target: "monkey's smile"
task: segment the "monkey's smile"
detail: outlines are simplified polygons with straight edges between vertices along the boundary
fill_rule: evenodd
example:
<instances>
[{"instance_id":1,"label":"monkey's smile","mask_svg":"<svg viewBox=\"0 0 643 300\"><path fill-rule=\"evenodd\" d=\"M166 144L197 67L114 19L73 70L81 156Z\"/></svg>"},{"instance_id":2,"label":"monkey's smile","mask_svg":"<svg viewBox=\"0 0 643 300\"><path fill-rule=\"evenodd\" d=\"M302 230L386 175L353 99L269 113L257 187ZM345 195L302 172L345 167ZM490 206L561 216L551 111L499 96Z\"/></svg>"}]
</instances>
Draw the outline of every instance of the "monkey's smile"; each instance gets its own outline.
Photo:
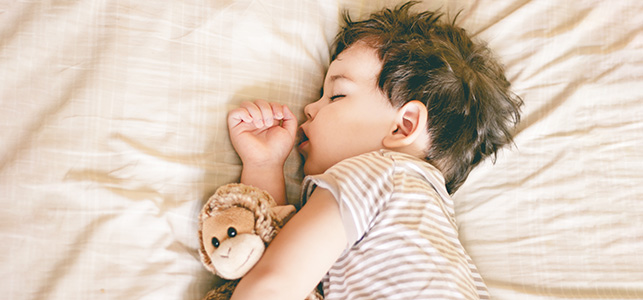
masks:
<instances>
[{"instance_id":1,"label":"monkey's smile","mask_svg":"<svg viewBox=\"0 0 643 300\"><path fill-rule=\"evenodd\" d=\"M244 262L239 265L235 271L240 269L241 268L246 265L246 264L250 259L251 258L253 253L254 253L255 249L252 249L250 253L247 256Z\"/></svg>"}]
</instances>

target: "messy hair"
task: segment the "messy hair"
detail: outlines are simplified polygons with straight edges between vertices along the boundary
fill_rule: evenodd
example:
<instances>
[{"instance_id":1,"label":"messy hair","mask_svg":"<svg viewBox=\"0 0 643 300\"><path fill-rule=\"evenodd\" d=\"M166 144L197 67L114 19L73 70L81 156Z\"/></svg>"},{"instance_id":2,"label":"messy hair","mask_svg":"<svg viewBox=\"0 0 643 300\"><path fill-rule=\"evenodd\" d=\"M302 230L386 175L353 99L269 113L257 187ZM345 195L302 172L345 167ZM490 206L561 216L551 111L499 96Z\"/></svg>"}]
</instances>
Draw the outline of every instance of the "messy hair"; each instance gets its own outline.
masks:
<instances>
[{"instance_id":1,"label":"messy hair","mask_svg":"<svg viewBox=\"0 0 643 300\"><path fill-rule=\"evenodd\" d=\"M462 185L473 168L485 158L491 156L494 163L499 149L512 141L512 131L519 121L522 99L509 90L510 84L504 74L504 69L484 44L473 42L464 29L455 25L455 20L449 23L441 20L442 15L431 11L411 12L410 8L417 2L411 1L392 9L385 9L371 15L369 19L361 21L352 21L348 13L344 13L344 25L336 37L333 58L357 42L363 42L376 50L382 63L382 69L378 79L378 87L388 98L393 106L399 108L409 101L418 100L426 105L428 113L427 128L431 141L425 152L425 159L436 166L444 175L448 192L452 194Z\"/></svg>"}]
</instances>

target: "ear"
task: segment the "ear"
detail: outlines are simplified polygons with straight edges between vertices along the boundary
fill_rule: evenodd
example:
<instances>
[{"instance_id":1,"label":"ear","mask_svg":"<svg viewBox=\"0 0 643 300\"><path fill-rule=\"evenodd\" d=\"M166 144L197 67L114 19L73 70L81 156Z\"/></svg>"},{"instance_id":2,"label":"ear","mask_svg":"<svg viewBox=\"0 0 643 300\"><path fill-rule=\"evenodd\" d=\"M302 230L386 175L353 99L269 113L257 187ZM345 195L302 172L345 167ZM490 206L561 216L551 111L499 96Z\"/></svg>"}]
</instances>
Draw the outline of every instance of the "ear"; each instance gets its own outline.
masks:
<instances>
[{"instance_id":1,"label":"ear","mask_svg":"<svg viewBox=\"0 0 643 300\"><path fill-rule=\"evenodd\" d=\"M423 103L417 100L413 100L408 102L398 110L395 121L386 137L382 141L384 147L390 149L394 149L408 146L412 144L425 133L428 116L427 108Z\"/></svg>"}]
</instances>

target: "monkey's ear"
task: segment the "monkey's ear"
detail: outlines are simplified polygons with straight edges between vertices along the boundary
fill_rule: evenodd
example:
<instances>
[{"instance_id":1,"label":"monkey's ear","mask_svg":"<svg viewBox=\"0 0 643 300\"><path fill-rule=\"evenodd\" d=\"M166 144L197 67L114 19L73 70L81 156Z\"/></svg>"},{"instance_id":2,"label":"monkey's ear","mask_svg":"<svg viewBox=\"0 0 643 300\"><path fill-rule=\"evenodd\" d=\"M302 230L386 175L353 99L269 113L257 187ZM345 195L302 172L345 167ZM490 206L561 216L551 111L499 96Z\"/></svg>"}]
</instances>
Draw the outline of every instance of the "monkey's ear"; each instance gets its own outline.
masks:
<instances>
[{"instance_id":1,"label":"monkey's ear","mask_svg":"<svg viewBox=\"0 0 643 300\"><path fill-rule=\"evenodd\" d=\"M272 211L275 216L275 217L280 223L285 224L296 212L296 208L292 205L281 205L279 206L275 206L271 208Z\"/></svg>"},{"instance_id":2,"label":"monkey's ear","mask_svg":"<svg viewBox=\"0 0 643 300\"><path fill-rule=\"evenodd\" d=\"M408 102L398 110L395 121L392 125L390 130L381 143L388 149L398 149L406 147L414 143L423 137L427 130L426 127L428 116L427 108L421 101L413 100Z\"/></svg>"}]
</instances>

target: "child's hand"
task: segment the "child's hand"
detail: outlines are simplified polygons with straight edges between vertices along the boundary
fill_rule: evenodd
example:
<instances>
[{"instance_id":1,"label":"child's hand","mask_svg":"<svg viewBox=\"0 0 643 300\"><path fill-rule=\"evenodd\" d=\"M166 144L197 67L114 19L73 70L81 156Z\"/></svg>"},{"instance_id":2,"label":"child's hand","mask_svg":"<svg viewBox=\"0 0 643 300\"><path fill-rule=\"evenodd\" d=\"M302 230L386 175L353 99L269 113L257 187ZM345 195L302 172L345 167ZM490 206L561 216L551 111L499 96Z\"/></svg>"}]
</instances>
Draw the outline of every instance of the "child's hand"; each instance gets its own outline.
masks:
<instances>
[{"instance_id":1,"label":"child's hand","mask_svg":"<svg viewBox=\"0 0 643 300\"><path fill-rule=\"evenodd\" d=\"M239 108L231 110L228 115L228 126L231 140L234 147L245 167L249 166L256 167L277 167L282 169L286 159L293 147L295 142L297 127L297 119L287 106L276 103L269 103L263 100L258 100L254 102L243 102Z\"/></svg>"}]
</instances>

